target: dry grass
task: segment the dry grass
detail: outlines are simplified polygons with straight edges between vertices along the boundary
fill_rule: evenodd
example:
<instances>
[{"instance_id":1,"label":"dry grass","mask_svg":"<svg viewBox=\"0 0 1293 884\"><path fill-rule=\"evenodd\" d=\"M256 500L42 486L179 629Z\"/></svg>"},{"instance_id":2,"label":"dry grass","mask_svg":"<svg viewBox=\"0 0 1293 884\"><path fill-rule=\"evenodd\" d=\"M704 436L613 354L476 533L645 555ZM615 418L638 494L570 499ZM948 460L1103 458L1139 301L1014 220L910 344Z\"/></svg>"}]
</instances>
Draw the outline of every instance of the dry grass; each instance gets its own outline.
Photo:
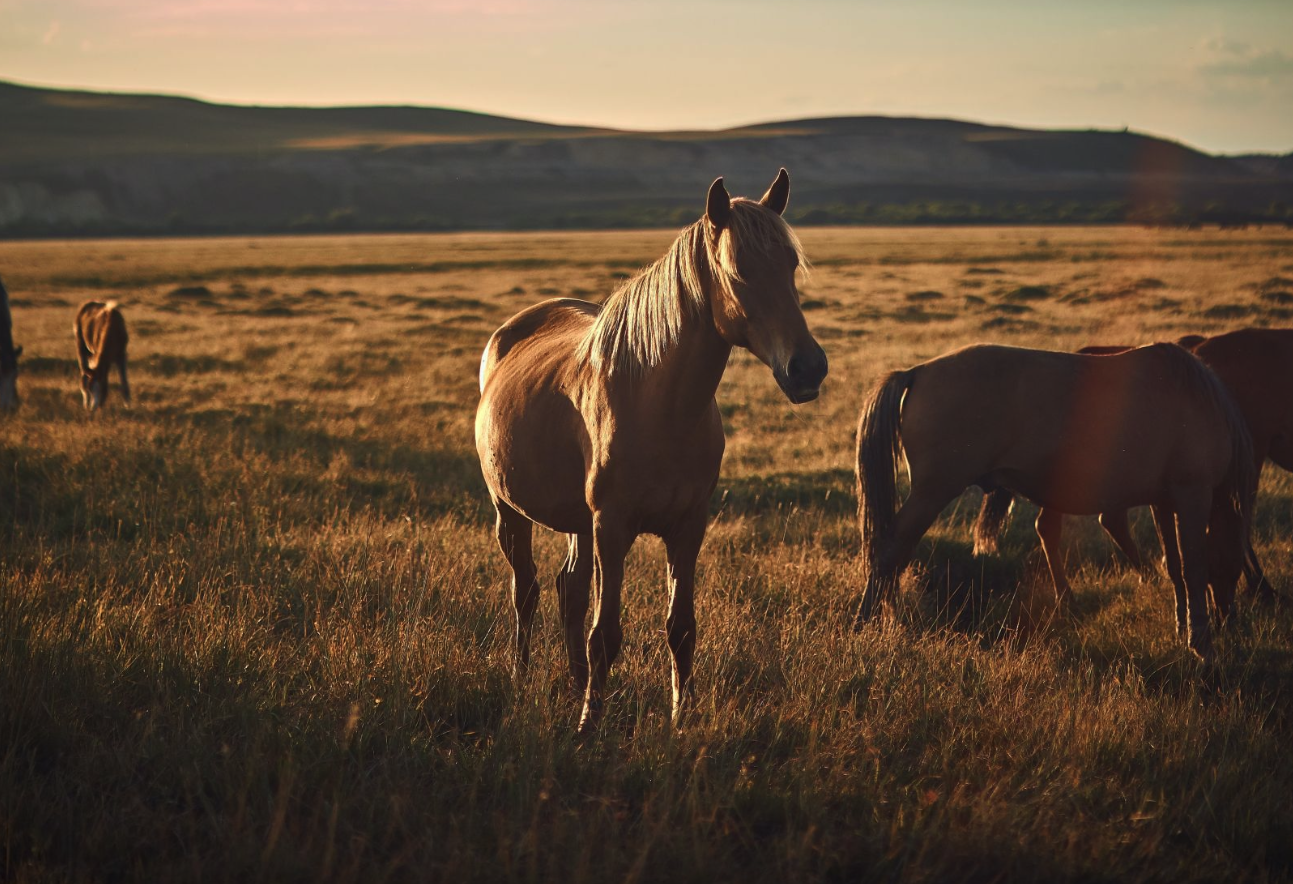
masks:
<instances>
[{"instance_id":1,"label":"dry grass","mask_svg":"<svg viewBox=\"0 0 1293 884\"><path fill-rule=\"evenodd\" d=\"M1174 637L1166 579L1143 585L1122 570L1094 524L1070 526L1073 615L1053 621L1027 518L1016 518L998 558L973 559L967 535L977 496L955 503L923 545L894 617L858 635L847 628L860 584L852 486L853 429L862 395L882 372L979 339L1052 347L1125 342L1253 324L1289 325L1293 235L986 228L980 231L803 230L816 271L804 286L807 315L832 360L821 400L793 410L752 356L737 354L719 395L730 443L699 578L698 710L681 734L669 728L661 548L644 538L628 563L624 650L604 732L577 744L551 592L545 586L532 679L519 691L509 682L511 613L471 439L478 354L489 332L516 309L552 294L597 299L670 242L665 232L0 244L0 269L13 297L17 342L26 346L22 411L0 423L0 872L4 880L859 880L1279 880L1293 876L1293 617L1244 609L1222 634L1216 669L1200 671ZM81 299L107 294L122 301L130 327L135 408L84 417L76 385L70 321ZM1273 581L1289 586L1293 493L1287 474L1267 473L1256 536ZM541 571L556 572L559 538L541 537Z\"/></svg>"}]
</instances>

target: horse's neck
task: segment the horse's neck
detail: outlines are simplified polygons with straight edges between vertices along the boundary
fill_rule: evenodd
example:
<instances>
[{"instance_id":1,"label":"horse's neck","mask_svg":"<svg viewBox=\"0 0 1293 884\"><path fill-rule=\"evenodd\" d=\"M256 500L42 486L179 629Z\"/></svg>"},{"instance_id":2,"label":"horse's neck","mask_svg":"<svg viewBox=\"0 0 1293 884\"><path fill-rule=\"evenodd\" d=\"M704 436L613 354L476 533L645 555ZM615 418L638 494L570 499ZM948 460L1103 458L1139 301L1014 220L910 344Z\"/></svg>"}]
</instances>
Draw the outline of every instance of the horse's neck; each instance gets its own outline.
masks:
<instances>
[{"instance_id":1,"label":"horse's neck","mask_svg":"<svg viewBox=\"0 0 1293 884\"><path fill-rule=\"evenodd\" d=\"M688 317L677 337L675 344L659 363L648 370L643 378L644 390L653 407L661 412L660 418L686 423L707 416L726 367L732 348L718 333L708 309Z\"/></svg>"}]
</instances>

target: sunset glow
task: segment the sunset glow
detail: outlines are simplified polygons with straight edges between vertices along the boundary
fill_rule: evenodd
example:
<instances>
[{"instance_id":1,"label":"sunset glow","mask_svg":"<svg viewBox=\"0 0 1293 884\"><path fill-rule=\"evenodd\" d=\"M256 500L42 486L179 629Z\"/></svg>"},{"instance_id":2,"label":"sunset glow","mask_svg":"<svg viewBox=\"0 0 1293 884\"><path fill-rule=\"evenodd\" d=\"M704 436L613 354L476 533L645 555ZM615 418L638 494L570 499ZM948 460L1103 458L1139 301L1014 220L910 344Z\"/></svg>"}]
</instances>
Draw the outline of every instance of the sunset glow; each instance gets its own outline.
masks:
<instances>
[{"instance_id":1,"label":"sunset glow","mask_svg":"<svg viewBox=\"0 0 1293 884\"><path fill-rule=\"evenodd\" d=\"M1130 128L1177 139L1209 151L1289 151L1293 139L1293 4L1282 2L1023 3L999 1L969 4L938 0L910 3L810 0L792 5L755 2L607 4L583 0L444 0L440 2L328 0L195 0L0 0L0 79L51 86L191 95L217 101L266 104L412 104L456 107L542 120L643 129L712 128L785 118L863 114L938 116L1041 127Z\"/></svg>"}]
</instances>

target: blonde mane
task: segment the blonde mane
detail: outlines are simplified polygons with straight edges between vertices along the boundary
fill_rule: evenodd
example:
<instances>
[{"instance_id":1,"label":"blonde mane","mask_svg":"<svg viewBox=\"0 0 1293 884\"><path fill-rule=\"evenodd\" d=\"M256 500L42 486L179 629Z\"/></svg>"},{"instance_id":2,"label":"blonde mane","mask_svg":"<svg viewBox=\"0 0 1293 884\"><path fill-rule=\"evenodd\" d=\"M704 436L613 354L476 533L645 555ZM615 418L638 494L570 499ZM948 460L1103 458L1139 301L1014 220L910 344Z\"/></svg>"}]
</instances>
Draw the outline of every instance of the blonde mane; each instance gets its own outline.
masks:
<instances>
[{"instance_id":1,"label":"blonde mane","mask_svg":"<svg viewBox=\"0 0 1293 884\"><path fill-rule=\"evenodd\" d=\"M753 250L765 255L784 248L792 249L805 271L808 267L799 239L781 216L751 199L732 199L730 220L715 242L707 234L707 223L703 218L682 231L666 255L628 281L608 299L582 344L581 356L609 375L624 374L639 376L662 361L675 344L686 320L702 314L707 306L706 275L726 293L733 296L733 284L741 281L736 258L739 249Z\"/></svg>"}]
</instances>

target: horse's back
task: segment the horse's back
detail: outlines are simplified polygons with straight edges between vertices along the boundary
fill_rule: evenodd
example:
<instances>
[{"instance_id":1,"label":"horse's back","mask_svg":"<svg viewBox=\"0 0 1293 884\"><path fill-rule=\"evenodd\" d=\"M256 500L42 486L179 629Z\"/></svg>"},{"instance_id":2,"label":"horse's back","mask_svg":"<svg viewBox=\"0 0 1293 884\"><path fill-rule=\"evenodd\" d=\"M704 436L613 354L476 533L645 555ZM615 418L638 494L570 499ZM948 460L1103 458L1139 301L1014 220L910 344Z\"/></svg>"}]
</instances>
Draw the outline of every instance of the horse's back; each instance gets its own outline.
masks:
<instances>
[{"instance_id":1,"label":"horse's back","mask_svg":"<svg viewBox=\"0 0 1293 884\"><path fill-rule=\"evenodd\" d=\"M119 360L124 354L129 339L124 317L117 301L91 301L83 302L78 311L74 328L78 338L94 358L91 363L91 368L105 362L110 363Z\"/></svg>"},{"instance_id":2,"label":"horse's back","mask_svg":"<svg viewBox=\"0 0 1293 884\"><path fill-rule=\"evenodd\" d=\"M539 351L555 351L558 355L567 348L573 349L587 332L600 310L598 305L575 299L554 299L539 303L519 312L497 329L491 336L483 352L479 376L480 388L483 392L497 365L521 344L537 345Z\"/></svg>"}]
</instances>

